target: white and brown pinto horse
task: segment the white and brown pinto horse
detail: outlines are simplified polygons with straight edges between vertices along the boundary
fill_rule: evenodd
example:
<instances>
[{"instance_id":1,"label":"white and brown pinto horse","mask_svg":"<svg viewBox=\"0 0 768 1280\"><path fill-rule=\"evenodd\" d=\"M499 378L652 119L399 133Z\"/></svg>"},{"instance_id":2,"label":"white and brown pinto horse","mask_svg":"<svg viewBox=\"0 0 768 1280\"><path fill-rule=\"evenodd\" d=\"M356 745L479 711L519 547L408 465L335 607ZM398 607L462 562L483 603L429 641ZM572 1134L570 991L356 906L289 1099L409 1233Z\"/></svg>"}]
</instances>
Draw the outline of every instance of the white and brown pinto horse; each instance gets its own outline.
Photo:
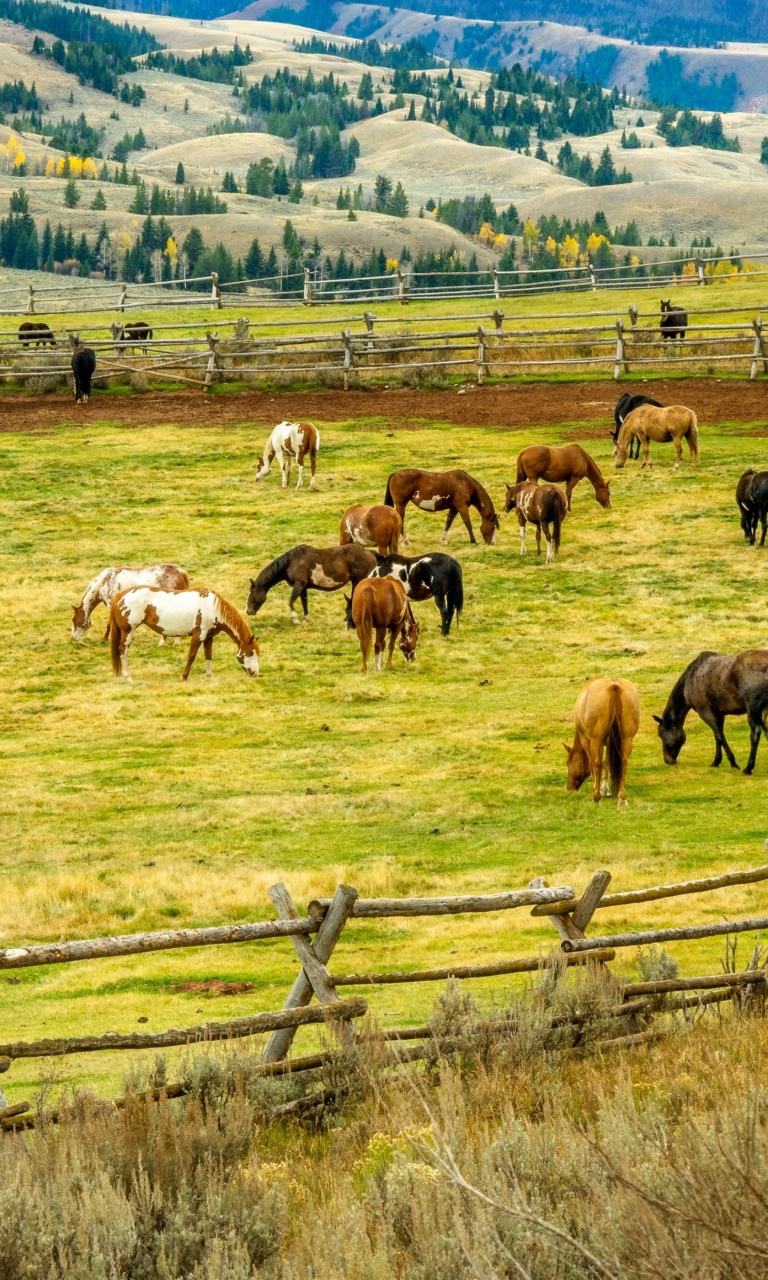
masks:
<instances>
[{"instance_id":1,"label":"white and brown pinto horse","mask_svg":"<svg viewBox=\"0 0 768 1280\"><path fill-rule=\"evenodd\" d=\"M366 578L355 588L351 602L347 601L352 621L358 635L362 656L362 672L367 672L372 640L374 632L375 671L384 670L384 651L388 633L389 637L389 647L386 666L391 667L394 647L397 640L406 661L415 661L415 651L419 633L419 625L414 618L402 584L392 577Z\"/></svg>"},{"instance_id":2,"label":"white and brown pinto horse","mask_svg":"<svg viewBox=\"0 0 768 1280\"><path fill-rule=\"evenodd\" d=\"M381 505L366 506L361 504L355 504L347 509L342 517L340 529L340 546L355 543L362 547L375 546L381 555L391 555L397 553L403 533L402 517L391 506Z\"/></svg>"},{"instance_id":3,"label":"white and brown pinto horse","mask_svg":"<svg viewBox=\"0 0 768 1280\"><path fill-rule=\"evenodd\" d=\"M574 710L575 732L573 747L564 744L568 759L568 791L577 791L591 774L593 778L593 798L596 803L609 793L617 798L619 807L627 804L625 786L628 763L639 726L639 700L637 688L632 682L622 679L595 678L587 683L579 693ZM608 779L603 778L605 751Z\"/></svg>"},{"instance_id":4,"label":"white and brown pinto horse","mask_svg":"<svg viewBox=\"0 0 768 1280\"><path fill-rule=\"evenodd\" d=\"M80 641L91 626L91 615L98 604L104 604L108 611L115 596L126 589L139 586L154 586L169 590L183 590L189 587L189 578L185 571L173 564L160 564L140 569L121 567L106 568L89 583L79 604L73 606L73 618L71 630L72 640ZM110 635L108 625L105 640Z\"/></svg>"},{"instance_id":5,"label":"white and brown pinto horse","mask_svg":"<svg viewBox=\"0 0 768 1280\"><path fill-rule=\"evenodd\" d=\"M204 649L207 676L212 676L212 647L215 636L223 632L237 644L237 660L249 676L259 675L259 646L245 619L234 606L214 592L206 590L167 591L156 587L138 587L124 591L115 597L111 606L109 632L113 673L131 681L127 663L127 654L137 627L145 625L163 637L191 636L190 648L182 679L186 680L201 644Z\"/></svg>"},{"instance_id":6,"label":"white and brown pinto horse","mask_svg":"<svg viewBox=\"0 0 768 1280\"><path fill-rule=\"evenodd\" d=\"M534 480L506 487L505 511L509 512L514 509L517 515L520 529L520 555L526 554L526 523L532 523L536 529L537 555L541 554L541 536L543 531L547 546L546 564L553 562L560 545L561 525L567 514L567 500L563 491L553 484L537 484Z\"/></svg>"},{"instance_id":7,"label":"white and brown pinto horse","mask_svg":"<svg viewBox=\"0 0 768 1280\"><path fill-rule=\"evenodd\" d=\"M270 474L272 461L277 458L282 477L282 488L287 487L290 481L291 463L294 457L297 462L298 472L297 489L303 487L304 460L309 455L311 470L310 489L315 488L315 472L320 443L319 433L313 424L304 422L299 423L283 421L274 428L265 446L262 461L255 480L260 481Z\"/></svg>"},{"instance_id":8,"label":"white and brown pinto horse","mask_svg":"<svg viewBox=\"0 0 768 1280\"><path fill-rule=\"evenodd\" d=\"M481 520L481 536L487 545L495 544L499 524L499 517L487 492L477 480L464 471L433 472L414 469L402 469L391 474L387 483L384 501L387 506L395 508L404 524L407 504L411 502L423 512L449 511L441 541L447 544L449 531L457 515L461 516L469 535L470 543L476 543L468 510L473 507L479 512ZM403 531L403 542L410 541Z\"/></svg>"}]
</instances>

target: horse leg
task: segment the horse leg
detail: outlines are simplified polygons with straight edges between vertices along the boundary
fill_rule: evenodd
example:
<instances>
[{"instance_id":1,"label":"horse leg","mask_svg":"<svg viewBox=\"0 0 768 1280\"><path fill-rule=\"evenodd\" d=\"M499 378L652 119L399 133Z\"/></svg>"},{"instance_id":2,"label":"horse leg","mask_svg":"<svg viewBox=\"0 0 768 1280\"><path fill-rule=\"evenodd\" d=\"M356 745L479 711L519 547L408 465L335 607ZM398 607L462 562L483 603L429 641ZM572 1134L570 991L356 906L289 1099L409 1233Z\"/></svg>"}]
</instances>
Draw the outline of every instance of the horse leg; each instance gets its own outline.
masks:
<instances>
[{"instance_id":1,"label":"horse leg","mask_svg":"<svg viewBox=\"0 0 768 1280\"><path fill-rule=\"evenodd\" d=\"M553 535L548 525L544 523L543 528L547 544L546 559L545 563L549 564L553 562L555 558L554 545L554 540Z\"/></svg>"},{"instance_id":2,"label":"horse leg","mask_svg":"<svg viewBox=\"0 0 768 1280\"><path fill-rule=\"evenodd\" d=\"M676 471L680 468L682 457L682 441L677 437L674 441L676 456L676 460L672 471Z\"/></svg>"},{"instance_id":3,"label":"horse leg","mask_svg":"<svg viewBox=\"0 0 768 1280\"><path fill-rule=\"evenodd\" d=\"M710 727L714 735L716 744L715 755L711 767L716 768L721 764L723 751L732 769L739 767L731 749L724 735L724 715L708 707L707 708L697 709L701 719Z\"/></svg>"},{"instance_id":4,"label":"horse leg","mask_svg":"<svg viewBox=\"0 0 768 1280\"><path fill-rule=\"evenodd\" d=\"M121 632L120 653L121 665L121 674L124 679L129 682L133 682L128 669L128 653L133 637L133 630L125 632Z\"/></svg>"},{"instance_id":5,"label":"horse leg","mask_svg":"<svg viewBox=\"0 0 768 1280\"><path fill-rule=\"evenodd\" d=\"M768 519L768 508L764 507L759 511L759 520L762 527L762 533L760 543L760 547L763 548L765 544ZM755 535L756 537L757 525L757 519L755 525ZM753 537L753 544L755 540L755 537Z\"/></svg>"},{"instance_id":6,"label":"horse leg","mask_svg":"<svg viewBox=\"0 0 768 1280\"><path fill-rule=\"evenodd\" d=\"M748 721L750 732L750 749L749 758L746 766L743 771L744 774L751 775L754 769L763 725L761 719L757 719L753 718L752 712L748 711Z\"/></svg>"},{"instance_id":7,"label":"horse leg","mask_svg":"<svg viewBox=\"0 0 768 1280\"><path fill-rule=\"evenodd\" d=\"M628 769L629 759L633 749L634 739L631 737L627 738L622 738L622 752L621 771L618 792L618 807L625 807L628 803L626 795L626 778Z\"/></svg>"},{"instance_id":8,"label":"horse leg","mask_svg":"<svg viewBox=\"0 0 768 1280\"><path fill-rule=\"evenodd\" d=\"M540 556L541 552L542 523L536 521L535 529L537 552L537 556ZM549 560L549 555L547 551L547 563ZM548 539L545 532L545 537L548 544Z\"/></svg>"},{"instance_id":9,"label":"horse leg","mask_svg":"<svg viewBox=\"0 0 768 1280\"><path fill-rule=\"evenodd\" d=\"M593 800L597 804L603 796L607 794L603 786L603 740L594 738L587 741L587 753L593 780Z\"/></svg>"},{"instance_id":10,"label":"horse leg","mask_svg":"<svg viewBox=\"0 0 768 1280\"><path fill-rule=\"evenodd\" d=\"M256 476L257 481L261 480L271 473L271 464L276 455L270 443L265 449L261 464Z\"/></svg>"},{"instance_id":11,"label":"horse leg","mask_svg":"<svg viewBox=\"0 0 768 1280\"><path fill-rule=\"evenodd\" d=\"M291 616L291 620L295 625L300 625L300 619L296 611L295 604L297 599L302 598L302 604L304 605L305 617L307 612L307 608L305 602L306 588L301 582L293 586L289 600L289 608Z\"/></svg>"},{"instance_id":12,"label":"horse leg","mask_svg":"<svg viewBox=\"0 0 768 1280\"><path fill-rule=\"evenodd\" d=\"M315 488L315 478L317 459L317 453L315 451L310 453L311 478L309 486L310 490Z\"/></svg>"},{"instance_id":13,"label":"horse leg","mask_svg":"<svg viewBox=\"0 0 768 1280\"><path fill-rule=\"evenodd\" d=\"M296 487L297 490L303 487L304 461L306 450L306 445L302 443L297 454L297 467L298 477Z\"/></svg>"},{"instance_id":14,"label":"horse leg","mask_svg":"<svg viewBox=\"0 0 768 1280\"><path fill-rule=\"evenodd\" d=\"M395 509L400 516L402 524L401 541L404 545L410 545L410 539L405 530L405 517L407 505L407 502L403 503L399 502L395 504Z\"/></svg>"},{"instance_id":15,"label":"horse leg","mask_svg":"<svg viewBox=\"0 0 768 1280\"><path fill-rule=\"evenodd\" d=\"M384 667L384 651L386 643L386 628L377 625L376 630L376 636L374 648L375 658L375 671L383 671Z\"/></svg>"},{"instance_id":16,"label":"horse leg","mask_svg":"<svg viewBox=\"0 0 768 1280\"><path fill-rule=\"evenodd\" d=\"M441 620L441 635L445 637L449 634L452 617L449 606L447 596L441 596L435 595L434 598L436 606L440 612Z\"/></svg>"},{"instance_id":17,"label":"horse leg","mask_svg":"<svg viewBox=\"0 0 768 1280\"><path fill-rule=\"evenodd\" d=\"M520 555L523 556L526 554L526 518L522 514L518 512L520 540Z\"/></svg>"},{"instance_id":18,"label":"horse leg","mask_svg":"<svg viewBox=\"0 0 768 1280\"><path fill-rule=\"evenodd\" d=\"M193 632L191 639L189 651L186 665L182 674L182 680L187 681L191 667L199 650L202 640L201 635L197 632Z\"/></svg>"},{"instance_id":19,"label":"horse leg","mask_svg":"<svg viewBox=\"0 0 768 1280\"><path fill-rule=\"evenodd\" d=\"M392 665L394 648L396 640L400 633L400 629L392 627L389 631L389 642L388 653L386 665L389 669Z\"/></svg>"},{"instance_id":20,"label":"horse leg","mask_svg":"<svg viewBox=\"0 0 768 1280\"><path fill-rule=\"evenodd\" d=\"M567 510L571 511L571 498L573 490L578 482L578 478L574 479L571 475L566 483L565 493L567 500Z\"/></svg>"},{"instance_id":21,"label":"horse leg","mask_svg":"<svg viewBox=\"0 0 768 1280\"><path fill-rule=\"evenodd\" d=\"M451 509L448 514L445 527L441 539L442 543L447 544L448 540L448 533L457 515L457 510Z\"/></svg>"},{"instance_id":22,"label":"horse leg","mask_svg":"<svg viewBox=\"0 0 768 1280\"><path fill-rule=\"evenodd\" d=\"M470 543L475 544L476 542L469 514L469 510L466 506L462 508L459 508L459 513L467 530L469 535Z\"/></svg>"},{"instance_id":23,"label":"horse leg","mask_svg":"<svg viewBox=\"0 0 768 1280\"><path fill-rule=\"evenodd\" d=\"M301 593L301 600L303 611L303 621L306 621L308 618L308 606L307 589L305 588Z\"/></svg>"},{"instance_id":24,"label":"horse leg","mask_svg":"<svg viewBox=\"0 0 768 1280\"><path fill-rule=\"evenodd\" d=\"M203 644L206 667L206 677L212 677L212 658L213 634L211 633L204 638Z\"/></svg>"}]
</instances>

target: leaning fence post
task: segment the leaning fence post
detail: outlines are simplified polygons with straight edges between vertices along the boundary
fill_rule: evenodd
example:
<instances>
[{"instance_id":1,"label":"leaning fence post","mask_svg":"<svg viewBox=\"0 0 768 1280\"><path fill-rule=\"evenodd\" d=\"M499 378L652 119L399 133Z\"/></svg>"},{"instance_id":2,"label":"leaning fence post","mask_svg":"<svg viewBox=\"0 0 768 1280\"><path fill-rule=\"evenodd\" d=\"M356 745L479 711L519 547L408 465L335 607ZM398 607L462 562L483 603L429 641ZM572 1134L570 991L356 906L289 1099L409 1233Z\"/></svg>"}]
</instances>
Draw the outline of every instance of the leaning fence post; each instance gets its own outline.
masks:
<instances>
[{"instance_id":1,"label":"leaning fence post","mask_svg":"<svg viewBox=\"0 0 768 1280\"><path fill-rule=\"evenodd\" d=\"M623 320L617 319L616 323L617 337L616 356L614 370L614 381L620 378L622 371L629 372L629 366L627 360L626 355Z\"/></svg>"},{"instance_id":2,"label":"leaning fence post","mask_svg":"<svg viewBox=\"0 0 768 1280\"><path fill-rule=\"evenodd\" d=\"M700 254L696 256L695 264L699 285L705 285L705 269L704 262Z\"/></svg>"},{"instance_id":3,"label":"leaning fence post","mask_svg":"<svg viewBox=\"0 0 768 1280\"><path fill-rule=\"evenodd\" d=\"M762 335L762 330L763 324L761 315L752 321L752 326L755 333L755 341L750 376L750 380L754 380L757 376L760 359L762 358L763 362L763 371L768 374L768 352L765 341Z\"/></svg>"},{"instance_id":4,"label":"leaning fence post","mask_svg":"<svg viewBox=\"0 0 768 1280\"><path fill-rule=\"evenodd\" d=\"M128 288L126 283L121 284L121 290L116 309L119 313L125 311L125 308L127 297Z\"/></svg>"},{"instance_id":5,"label":"leaning fence post","mask_svg":"<svg viewBox=\"0 0 768 1280\"><path fill-rule=\"evenodd\" d=\"M628 309L632 329L636 330L638 326L639 312L638 306L635 304L631 304Z\"/></svg>"},{"instance_id":6,"label":"leaning fence post","mask_svg":"<svg viewBox=\"0 0 768 1280\"><path fill-rule=\"evenodd\" d=\"M492 318L494 321L497 333L497 336L501 337L504 319L504 312L497 308L492 314Z\"/></svg>"},{"instance_id":7,"label":"leaning fence post","mask_svg":"<svg viewBox=\"0 0 768 1280\"><path fill-rule=\"evenodd\" d=\"M374 313L366 311L363 316L369 338L368 345L368 350L373 350L374 346L373 338L374 334L374 327L375 317Z\"/></svg>"},{"instance_id":8,"label":"leaning fence post","mask_svg":"<svg viewBox=\"0 0 768 1280\"><path fill-rule=\"evenodd\" d=\"M494 298L498 301L501 296L500 292L499 275L497 268L494 266L491 270L492 282L493 280Z\"/></svg>"},{"instance_id":9,"label":"leaning fence post","mask_svg":"<svg viewBox=\"0 0 768 1280\"><path fill-rule=\"evenodd\" d=\"M484 375L486 370L485 343L485 333L482 325L479 325L477 331L477 340L478 344L477 351L477 382L478 386L482 386L484 381Z\"/></svg>"},{"instance_id":10,"label":"leaning fence post","mask_svg":"<svg viewBox=\"0 0 768 1280\"><path fill-rule=\"evenodd\" d=\"M591 260L588 264L588 268L591 280L591 284L593 291L597 289L597 277L596 270Z\"/></svg>"},{"instance_id":11,"label":"leaning fence post","mask_svg":"<svg viewBox=\"0 0 768 1280\"><path fill-rule=\"evenodd\" d=\"M29 296L26 311L27 314L33 314L35 311L35 291L34 287L31 283L28 287L29 291Z\"/></svg>"},{"instance_id":12,"label":"leaning fence post","mask_svg":"<svg viewBox=\"0 0 768 1280\"><path fill-rule=\"evenodd\" d=\"M313 301L310 274L310 269L305 266L304 271L303 300L303 305L307 306L312 305Z\"/></svg>"},{"instance_id":13,"label":"leaning fence post","mask_svg":"<svg viewBox=\"0 0 768 1280\"><path fill-rule=\"evenodd\" d=\"M210 350L204 383L204 391L209 390L211 385L214 371L218 365L218 354L217 350L219 338L217 334L208 332L205 336Z\"/></svg>"},{"instance_id":14,"label":"leaning fence post","mask_svg":"<svg viewBox=\"0 0 768 1280\"><path fill-rule=\"evenodd\" d=\"M212 309L221 309L223 305L219 283L218 273L211 271L211 280L212 288L211 295Z\"/></svg>"},{"instance_id":15,"label":"leaning fence post","mask_svg":"<svg viewBox=\"0 0 768 1280\"><path fill-rule=\"evenodd\" d=\"M349 376L353 362L352 355L351 336L349 328L346 328L341 335L344 346L343 379L344 391L349 390Z\"/></svg>"},{"instance_id":16,"label":"leaning fence post","mask_svg":"<svg viewBox=\"0 0 768 1280\"><path fill-rule=\"evenodd\" d=\"M321 965L326 965L353 909L359 892L346 886L340 886L336 891L317 933L313 947L314 957ZM295 1028L286 1028L272 1033L263 1053L262 1062L278 1062L287 1055L295 1034ZM313 986L303 966L285 1002L284 1009L298 1008L309 1003L313 993Z\"/></svg>"}]
</instances>

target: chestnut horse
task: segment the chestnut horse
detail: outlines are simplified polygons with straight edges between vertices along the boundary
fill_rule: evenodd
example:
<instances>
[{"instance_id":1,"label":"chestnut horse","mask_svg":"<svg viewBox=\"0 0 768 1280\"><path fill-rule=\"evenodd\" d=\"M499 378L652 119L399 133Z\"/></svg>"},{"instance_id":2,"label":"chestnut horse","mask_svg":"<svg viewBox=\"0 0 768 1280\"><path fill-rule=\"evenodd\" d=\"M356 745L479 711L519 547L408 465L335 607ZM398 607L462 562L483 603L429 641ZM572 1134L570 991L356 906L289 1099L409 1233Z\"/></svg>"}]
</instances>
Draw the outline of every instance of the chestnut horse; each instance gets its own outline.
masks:
<instances>
[{"instance_id":1,"label":"chestnut horse","mask_svg":"<svg viewBox=\"0 0 768 1280\"><path fill-rule=\"evenodd\" d=\"M629 444L633 437L639 438L642 447L643 459L642 467L652 466L650 455L650 441L675 443L676 459L673 470L679 469L682 456L682 440L687 439L690 452L691 466L695 467L699 459L699 440L696 413L684 406L680 405L658 408L647 404L639 407L629 414L622 425L616 442L615 463L618 470L624 467L627 457Z\"/></svg>"},{"instance_id":2,"label":"chestnut horse","mask_svg":"<svg viewBox=\"0 0 768 1280\"><path fill-rule=\"evenodd\" d=\"M304 462L308 453L311 467L310 489L315 488L315 473L320 441L319 433L313 424L304 422L296 423L283 421L274 428L264 448L263 458L256 476L258 482L270 474L272 461L277 457L282 477L282 488L287 487L290 481L291 461L294 456L297 461L298 477L296 489L303 487Z\"/></svg>"},{"instance_id":3,"label":"chestnut horse","mask_svg":"<svg viewBox=\"0 0 768 1280\"><path fill-rule=\"evenodd\" d=\"M567 513L567 505L564 493L554 485L548 484L541 485L531 481L506 487L505 512L515 510L519 521L521 542L520 555L526 554L526 523L533 523L536 527L537 555L541 553L541 535L543 531L547 545L546 564L553 562L560 545L561 525Z\"/></svg>"},{"instance_id":4,"label":"chestnut horse","mask_svg":"<svg viewBox=\"0 0 768 1280\"><path fill-rule=\"evenodd\" d=\"M113 673L131 681L127 663L127 654L137 627L144 624L164 637L190 635L191 641L187 662L182 677L186 681L201 643L204 648L207 676L212 676L212 646L214 637L222 631L237 644L237 660L248 675L255 676L259 674L259 646L246 621L234 606L215 593L207 590L166 591L156 587L136 587L122 592L113 599L110 614L110 644Z\"/></svg>"},{"instance_id":5,"label":"chestnut horse","mask_svg":"<svg viewBox=\"0 0 768 1280\"><path fill-rule=\"evenodd\" d=\"M74 606L71 633L72 640L80 641L91 626L91 617L95 608L102 602L109 611L113 598L120 592L134 586L156 586L169 590L186 589L189 585L189 578L185 571L172 564L161 564L139 569L131 569L119 566L106 568L91 581L85 591L79 604ZM106 627L105 640L109 635L109 626Z\"/></svg>"},{"instance_id":6,"label":"chestnut horse","mask_svg":"<svg viewBox=\"0 0 768 1280\"><path fill-rule=\"evenodd\" d=\"M528 480L536 481L542 479L548 482L564 482L568 509L571 510L571 496L574 488L585 476L594 487L596 501L604 508L611 509L610 482L606 481L594 460L580 445L573 443L561 447L536 445L526 448L518 455L516 480L518 484Z\"/></svg>"},{"instance_id":7,"label":"chestnut horse","mask_svg":"<svg viewBox=\"0 0 768 1280\"><path fill-rule=\"evenodd\" d=\"M277 558L264 568L255 580L251 580L246 610L247 615L254 616L263 605L270 589L277 584L286 581L291 587L289 606L292 622L299 625L300 619L295 607L296 600L301 599L304 621L308 618L307 591L313 589L328 592L338 590L350 582L354 586L374 570L378 562L376 554L354 544L319 550L306 544L300 544Z\"/></svg>"},{"instance_id":8,"label":"chestnut horse","mask_svg":"<svg viewBox=\"0 0 768 1280\"><path fill-rule=\"evenodd\" d=\"M376 505L368 507L357 503L347 509L342 518L340 530L340 546L355 543L361 547L375 545L381 555L396 554L403 534L402 519L398 513L386 505Z\"/></svg>"},{"instance_id":9,"label":"chestnut horse","mask_svg":"<svg viewBox=\"0 0 768 1280\"><path fill-rule=\"evenodd\" d=\"M724 718L728 715L747 715L751 742L748 762L743 772L749 775L754 770L761 733L768 734L768 650L747 650L733 657L706 650L692 661L679 678L670 694L662 717L655 715L665 763L674 765L686 740L684 722L691 709L712 729L716 745L712 767L719 767L724 752L732 769L739 767L724 734Z\"/></svg>"},{"instance_id":10,"label":"chestnut horse","mask_svg":"<svg viewBox=\"0 0 768 1280\"><path fill-rule=\"evenodd\" d=\"M469 507L477 509L481 518L481 535L487 545L495 544L499 524L499 517L487 492L479 482L464 471L433 472L414 469L404 469L391 474L387 483L384 501L388 507L395 507L404 524L406 507L409 501L423 511L449 511L441 541L447 543L447 536L456 515L460 515L468 531L471 544L476 542L469 515ZM403 531L403 542L410 541Z\"/></svg>"},{"instance_id":11,"label":"chestnut horse","mask_svg":"<svg viewBox=\"0 0 768 1280\"><path fill-rule=\"evenodd\" d=\"M376 634L374 647L375 657L375 671L383 670L386 639L389 632L389 648L386 666L391 667L395 642L399 639L400 648L407 661L415 661L415 651L419 633L419 624L414 619L408 599L400 582L390 577L364 579L355 589L351 602L347 601L358 637L362 655L362 672L367 673L373 630Z\"/></svg>"},{"instance_id":12,"label":"chestnut horse","mask_svg":"<svg viewBox=\"0 0 768 1280\"><path fill-rule=\"evenodd\" d=\"M568 759L567 791L578 791L583 783L591 774L593 778L593 798L595 802L610 794L617 797L619 807L627 804L625 783L629 759L639 727L639 700L637 688L632 682L622 679L594 678L580 690L574 709L575 733L573 747L564 744ZM602 776L606 766L610 785ZM605 766L603 760L604 751L606 755Z\"/></svg>"}]
</instances>

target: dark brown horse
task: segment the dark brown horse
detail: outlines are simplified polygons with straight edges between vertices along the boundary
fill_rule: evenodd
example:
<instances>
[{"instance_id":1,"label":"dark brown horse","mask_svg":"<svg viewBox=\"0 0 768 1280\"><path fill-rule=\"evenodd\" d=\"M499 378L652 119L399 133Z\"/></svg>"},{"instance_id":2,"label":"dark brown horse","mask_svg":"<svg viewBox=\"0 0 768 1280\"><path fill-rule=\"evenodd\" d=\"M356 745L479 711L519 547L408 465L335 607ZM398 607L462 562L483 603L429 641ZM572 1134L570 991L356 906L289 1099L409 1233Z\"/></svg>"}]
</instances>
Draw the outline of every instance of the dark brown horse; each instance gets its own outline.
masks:
<instances>
[{"instance_id":1,"label":"dark brown horse","mask_svg":"<svg viewBox=\"0 0 768 1280\"><path fill-rule=\"evenodd\" d=\"M560 447L536 445L524 449L518 456L516 482L520 484L526 480L537 481L541 479L556 483L564 482L568 509L571 510L571 496L574 488L585 476L593 486L597 502L604 508L611 508L610 483L605 480L598 466L588 453L576 443Z\"/></svg>"},{"instance_id":2,"label":"dark brown horse","mask_svg":"<svg viewBox=\"0 0 768 1280\"><path fill-rule=\"evenodd\" d=\"M340 528L340 546L355 543L360 546L376 546L380 554L385 555L398 553L400 539L403 535L402 521L398 513L381 504L367 507L359 503L348 508L343 515Z\"/></svg>"},{"instance_id":3,"label":"dark brown horse","mask_svg":"<svg viewBox=\"0 0 768 1280\"><path fill-rule=\"evenodd\" d=\"M515 510L519 521L521 542L520 555L526 554L526 523L532 523L536 528L537 554L541 553L541 536L543 531L547 546L546 563L553 562L560 545L561 525L567 513L567 503L563 491L551 484L540 485L531 481L506 487L505 512Z\"/></svg>"},{"instance_id":4,"label":"dark brown horse","mask_svg":"<svg viewBox=\"0 0 768 1280\"><path fill-rule=\"evenodd\" d=\"M385 505L395 507L404 524L406 507L410 501L422 511L449 511L441 541L447 543L447 535L458 513L467 528L471 544L476 542L469 515L470 506L477 509L481 518L481 536L487 545L495 544L499 523L499 517L487 492L479 482L464 471L433 472L414 469L404 469L392 473L388 479L384 501ZM409 541L403 531L403 542Z\"/></svg>"},{"instance_id":5,"label":"dark brown horse","mask_svg":"<svg viewBox=\"0 0 768 1280\"><path fill-rule=\"evenodd\" d=\"M407 661L414 661L420 626L415 620L403 587L396 579L385 577L366 579L355 588L351 603L351 616L359 639L362 656L362 672L367 673L373 633L375 629L375 671L383 670L386 638L389 633L389 648L386 666L391 666L395 642L399 639L401 651Z\"/></svg>"},{"instance_id":6,"label":"dark brown horse","mask_svg":"<svg viewBox=\"0 0 768 1280\"><path fill-rule=\"evenodd\" d=\"M751 469L743 473L739 480L736 491L736 501L741 514L741 526L750 545L755 545L758 523L763 527L759 546L764 547L768 525L768 471L756 472Z\"/></svg>"},{"instance_id":7,"label":"dark brown horse","mask_svg":"<svg viewBox=\"0 0 768 1280\"><path fill-rule=\"evenodd\" d=\"M301 599L304 621L308 616L307 592L310 588L332 593L351 582L355 586L376 567L378 560L374 553L354 544L326 549L317 549L307 544L300 544L272 561L251 583L246 609L248 616L255 616L264 603L270 588L282 582L288 582L291 587L289 606L292 621L299 625L300 619L295 607L296 600Z\"/></svg>"},{"instance_id":8,"label":"dark brown horse","mask_svg":"<svg viewBox=\"0 0 768 1280\"><path fill-rule=\"evenodd\" d=\"M662 744L665 764L675 764L686 738L683 724L690 710L694 710L711 729L715 738L716 748L712 767L719 767L724 752L732 768L739 768L722 729L725 716L746 714L750 730L751 748L745 774L753 773L761 732L767 735L766 716L768 712L768 650L749 650L732 657L705 650L685 669L672 690L662 717L654 716Z\"/></svg>"}]
</instances>

